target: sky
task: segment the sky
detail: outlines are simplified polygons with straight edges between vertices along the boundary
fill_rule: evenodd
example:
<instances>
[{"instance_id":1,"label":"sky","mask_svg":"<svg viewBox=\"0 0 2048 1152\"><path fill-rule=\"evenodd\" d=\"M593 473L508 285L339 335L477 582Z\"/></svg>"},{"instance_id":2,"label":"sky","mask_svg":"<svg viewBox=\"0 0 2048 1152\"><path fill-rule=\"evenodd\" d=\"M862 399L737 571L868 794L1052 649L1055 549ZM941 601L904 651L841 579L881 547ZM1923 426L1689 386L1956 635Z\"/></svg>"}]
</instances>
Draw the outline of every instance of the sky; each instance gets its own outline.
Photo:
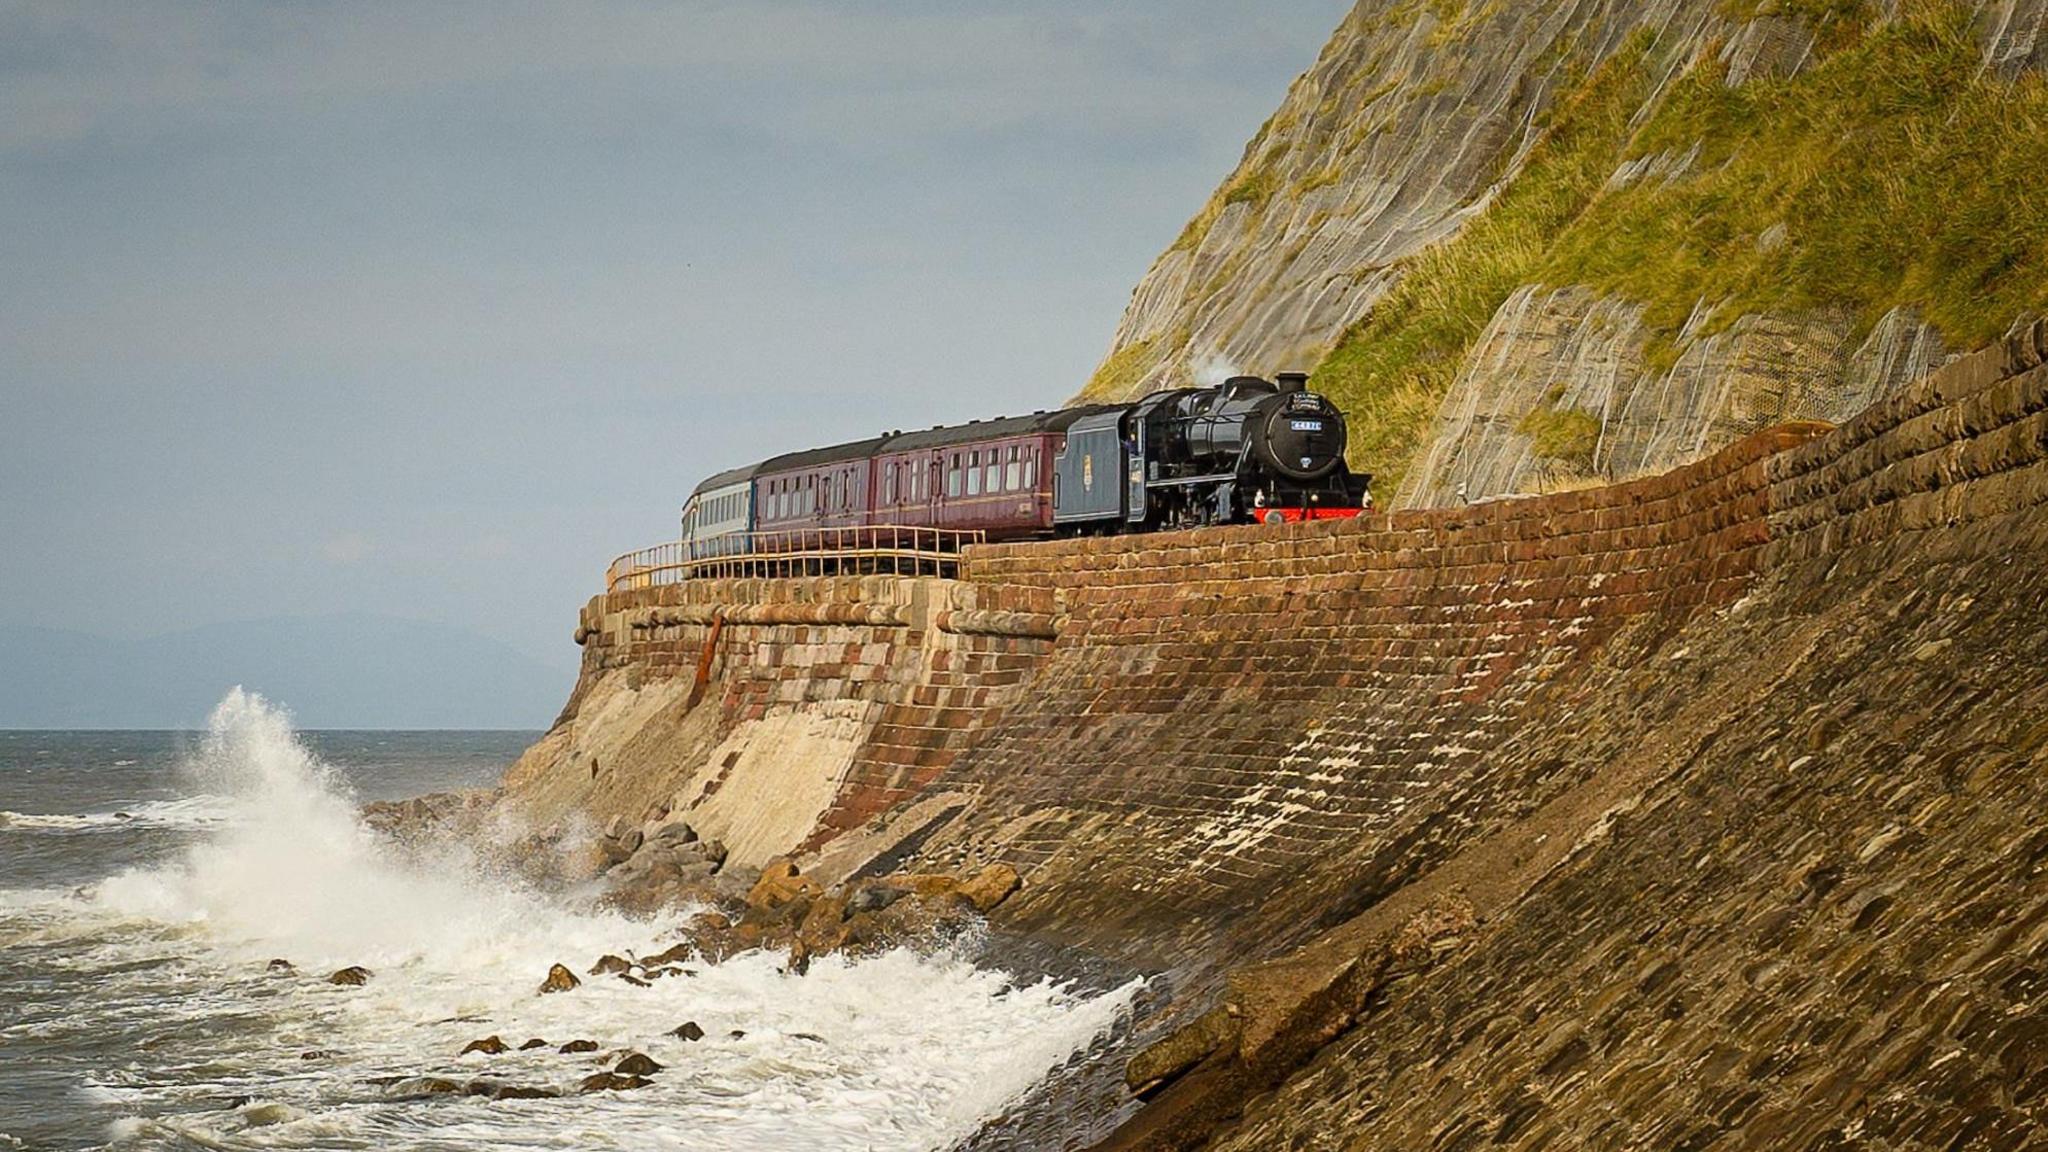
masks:
<instances>
[{"instance_id":1,"label":"sky","mask_svg":"<svg viewBox=\"0 0 2048 1152\"><path fill-rule=\"evenodd\" d=\"M369 613L472 632L573 677L575 615L612 555L674 537L680 501L702 476L767 455L909 427L1054 406L1077 390L1104 352L1133 285L1222 177L1349 8L1349 0L989 0L390 3L0 2L0 553L0 624L138 638L243 621Z\"/></svg>"}]
</instances>

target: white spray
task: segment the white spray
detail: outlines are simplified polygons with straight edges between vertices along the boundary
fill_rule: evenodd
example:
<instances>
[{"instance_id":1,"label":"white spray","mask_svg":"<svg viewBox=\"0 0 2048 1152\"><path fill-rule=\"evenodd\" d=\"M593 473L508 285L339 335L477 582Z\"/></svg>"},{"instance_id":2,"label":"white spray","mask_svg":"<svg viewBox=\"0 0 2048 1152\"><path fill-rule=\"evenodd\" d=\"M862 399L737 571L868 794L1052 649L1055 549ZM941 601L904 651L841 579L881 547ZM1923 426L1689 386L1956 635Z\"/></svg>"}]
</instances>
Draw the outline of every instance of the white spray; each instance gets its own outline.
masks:
<instances>
[{"instance_id":1,"label":"white spray","mask_svg":"<svg viewBox=\"0 0 2048 1152\"><path fill-rule=\"evenodd\" d=\"M116 957L92 1009L124 1022L146 1017L209 1019L260 1011L267 1028L206 1056L216 1070L204 1085L171 1076L108 1098L183 1113L182 1100L243 1092L256 1100L240 1112L123 1123L110 1130L117 1142L157 1143L173 1130L179 1142L231 1141L240 1147L301 1147L366 1139L382 1147L685 1147L696 1149L940 1148L955 1143L1119 1018L1136 988L1085 998L1043 981L1025 987L954 957L897 953L857 964L830 957L793 978L771 954L755 953L642 988L593 976L569 994L538 995L539 978L557 960L582 971L602 952L643 953L664 945L676 925L572 908L482 872L456 852L428 863L394 853L362 825L345 786L297 740L284 713L238 689L220 704L194 767L206 791L228 797L228 820L172 867L127 873L101 884L89 914L133 924L134 950L177 948L178 967L128 971L130 957ZM364 1084L381 1075L486 1076L568 1093L602 1061L630 1047L671 1068L639 1092L498 1104L474 1099L364 1107ZM488 1058L456 1055L470 1038L547 1039L549 1047ZM318 977L352 963L376 972L366 987L338 988ZM597 1056L564 1056L554 1049L567 1038L595 1040ZM707 1035L695 1044L668 1034L687 1019ZM291 959L298 975L266 973L269 956Z\"/></svg>"}]
</instances>

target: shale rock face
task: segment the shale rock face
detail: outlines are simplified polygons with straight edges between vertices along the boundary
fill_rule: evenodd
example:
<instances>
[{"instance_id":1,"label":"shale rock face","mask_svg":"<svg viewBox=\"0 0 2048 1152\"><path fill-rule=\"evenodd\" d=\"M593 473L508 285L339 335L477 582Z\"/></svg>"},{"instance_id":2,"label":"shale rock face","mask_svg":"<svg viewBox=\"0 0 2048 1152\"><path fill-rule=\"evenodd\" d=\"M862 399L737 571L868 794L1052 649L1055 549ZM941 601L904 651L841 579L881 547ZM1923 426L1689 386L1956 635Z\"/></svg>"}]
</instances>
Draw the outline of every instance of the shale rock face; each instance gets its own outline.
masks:
<instances>
[{"instance_id":1,"label":"shale rock face","mask_svg":"<svg viewBox=\"0 0 2048 1152\"><path fill-rule=\"evenodd\" d=\"M1976 346L2048 306L2048 260L2010 253L2010 238L2045 226L2006 207L2048 139L2033 73L2048 56L2048 6L2037 0L1777 4L1712 0L1597 0L1582 3L1360 2L1247 148L1242 161L1138 285L1110 350L1084 395L1120 399L1245 371L1305 369L1354 416L1353 464L1382 477L1382 502L1429 506L1628 479L1685 464L1777 421L1842 418L1942 362L1951 348Z\"/></svg>"}]
</instances>

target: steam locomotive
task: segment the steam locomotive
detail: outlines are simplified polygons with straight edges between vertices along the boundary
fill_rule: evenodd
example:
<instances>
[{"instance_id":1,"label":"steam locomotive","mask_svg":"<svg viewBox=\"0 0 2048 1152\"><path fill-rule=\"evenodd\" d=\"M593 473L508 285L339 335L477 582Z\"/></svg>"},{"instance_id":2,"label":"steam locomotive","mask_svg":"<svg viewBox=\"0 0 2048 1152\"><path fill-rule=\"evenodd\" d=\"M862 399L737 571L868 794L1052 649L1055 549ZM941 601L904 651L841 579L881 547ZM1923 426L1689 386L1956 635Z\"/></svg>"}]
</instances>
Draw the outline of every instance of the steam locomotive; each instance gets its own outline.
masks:
<instances>
[{"instance_id":1,"label":"steam locomotive","mask_svg":"<svg viewBox=\"0 0 2048 1152\"><path fill-rule=\"evenodd\" d=\"M1133 404L1094 405L908 432L785 455L708 478L692 493L682 513L682 538L692 560L752 551L763 538L791 542L819 530L894 526L981 531L990 540L1133 532L1226 523L1275 523L1356 516L1371 505L1368 476L1351 473L1344 458L1348 435L1343 415L1329 399L1308 390L1306 373L1280 373L1274 381L1239 375L1216 387L1156 392Z\"/></svg>"}]
</instances>

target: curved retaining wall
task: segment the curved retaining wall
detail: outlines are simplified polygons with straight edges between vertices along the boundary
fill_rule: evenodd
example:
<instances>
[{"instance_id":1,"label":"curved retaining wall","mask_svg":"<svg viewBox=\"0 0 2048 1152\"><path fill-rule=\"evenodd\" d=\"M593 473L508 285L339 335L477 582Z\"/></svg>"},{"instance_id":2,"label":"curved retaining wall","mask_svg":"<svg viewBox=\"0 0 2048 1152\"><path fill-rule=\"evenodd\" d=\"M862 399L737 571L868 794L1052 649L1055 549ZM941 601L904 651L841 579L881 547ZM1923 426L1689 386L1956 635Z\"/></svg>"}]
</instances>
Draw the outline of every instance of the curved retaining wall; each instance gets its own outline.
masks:
<instances>
[{"instance_id":1,"label":"curved retaining wall","mask_svg":"<svg viewBox=\"0 0 2048 1152\"><path fill-rule=\"evenodd\" d=\"M1166 963L1269 952L1369 903L1512 812L1498 798L1524 803L1565 782L1558 766L1530 765L1504 780L1493 753L1514 738L1540 696L1570 690L1570 669L1629 628L1675 628L1692 613L1733 602L1753 583L1769 534L1769 460L1825 430L1820 425L1772 429L1685 469L1628 484L1545 497L1322 524L972 549L962 572L967 582L1058 590L1065 610L1058 644L1031 689L942 775L939 785L980 795L961 827L928 849L934 863L998 854L1034 882L1011 913L1017 924Z\"/></svg>"}]
</instances>

